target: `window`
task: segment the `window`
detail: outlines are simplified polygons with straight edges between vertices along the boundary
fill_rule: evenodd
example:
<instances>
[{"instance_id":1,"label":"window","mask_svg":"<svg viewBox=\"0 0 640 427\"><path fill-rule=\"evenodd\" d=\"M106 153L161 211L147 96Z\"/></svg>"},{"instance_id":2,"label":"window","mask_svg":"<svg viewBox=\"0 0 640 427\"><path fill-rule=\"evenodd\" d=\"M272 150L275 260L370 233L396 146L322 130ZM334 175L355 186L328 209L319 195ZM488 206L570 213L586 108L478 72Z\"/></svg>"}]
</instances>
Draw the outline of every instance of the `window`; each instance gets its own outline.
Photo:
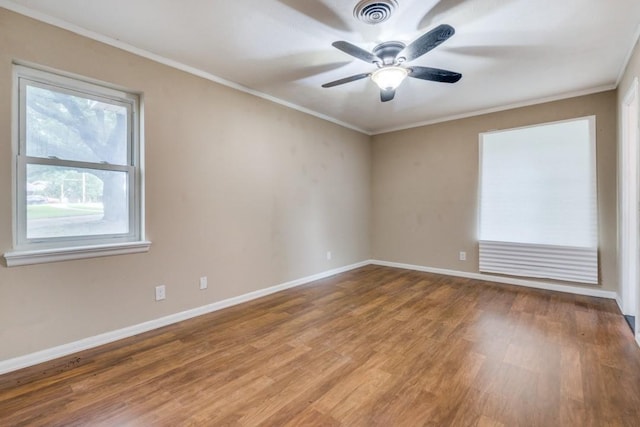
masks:
<instances>
[{"instance_id":1,"label":"window","mask_svg":"<svg viewBox=\"0 0 640 427\"><path fill-rule=\"evenodd\" d=\"M139 100L137 95L93 83L21 66L15 66L15 125L16 130L14 176L14 251L4 255L8 265L17 265L103 255L144 251L148 249L148 242L143 242L141 183L141 154L139 132Z\"/></svg>"},{"instance_id":2,"label":"window","mask_svg":"<svg viewBox=\"0 0 640 427\"><path fill-rule=\"evenodd\" d=\"M598 284L597 255L597 212L595 144L595 117L573 120L481 134L480 234L480 271L534 277L540 277L594 284Z\"/></svg>"}]
</instances>

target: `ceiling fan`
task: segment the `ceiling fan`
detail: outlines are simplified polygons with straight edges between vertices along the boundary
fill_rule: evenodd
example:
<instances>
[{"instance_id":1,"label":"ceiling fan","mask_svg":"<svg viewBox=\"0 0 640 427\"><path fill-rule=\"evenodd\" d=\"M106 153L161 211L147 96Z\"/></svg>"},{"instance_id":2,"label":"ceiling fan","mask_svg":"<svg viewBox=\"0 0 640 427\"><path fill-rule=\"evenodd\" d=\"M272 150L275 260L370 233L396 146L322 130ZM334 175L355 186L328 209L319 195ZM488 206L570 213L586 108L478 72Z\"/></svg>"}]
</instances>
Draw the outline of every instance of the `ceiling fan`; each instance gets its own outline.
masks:
<instances>
[{"instance_id":1,"label":"ceiling fan","mask_svg":"<svg viewBox=\"0 0 640 427\"><path fill-rule=\"evenodd\" d=\"M321 85L325 88L329 88L369 77L380 87L381 102L386 102L393 99L397 88L407 76L424 80L448 83L455 83L461 79L462 75L456 72L441 69L418 66L406 67L402 64L418 58L436 47L454 35L455 30L452 26L444 24L424 34L408 45L397 41L392 41L381 43L374 48L372 53L345 41L335 41L332 46L356 58L375 65L379 68L373 72L357 74Z\"/></svg>"}]
</instances>

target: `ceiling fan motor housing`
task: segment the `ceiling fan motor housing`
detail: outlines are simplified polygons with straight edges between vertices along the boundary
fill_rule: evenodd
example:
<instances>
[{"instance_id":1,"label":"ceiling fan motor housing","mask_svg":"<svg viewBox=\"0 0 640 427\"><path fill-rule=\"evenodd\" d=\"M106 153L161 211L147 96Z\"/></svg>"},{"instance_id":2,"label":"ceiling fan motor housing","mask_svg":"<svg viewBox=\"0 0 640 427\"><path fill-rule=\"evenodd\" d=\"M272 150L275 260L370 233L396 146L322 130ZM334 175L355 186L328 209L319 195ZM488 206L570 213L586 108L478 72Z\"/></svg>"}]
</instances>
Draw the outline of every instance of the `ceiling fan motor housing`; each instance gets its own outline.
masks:
<instances>
[{"instance_id":1,"label":"ceiling fan motor housing","mask_svg":"<svg viewBox=\"0 0 640 427\"><path fill-rule=\"evenodd\" d=\"M374 55L378 56L382 61L384 66L388 65L392 65L397 63L396 59L398 55L406 46L404 43L396 41L391 41L378 44L373 50Z\"/></svg>"},{"instance_id":2,"label":"ceiling fan motor housing","mask_svg":"<svg viewBox=\"0 0 640 427\"><path fill-rule=\"evenodd\" d=\"M354 7L354 17L363 22L374 25L385 21L389 19L398 6L398 2L395 0L362 0Z\"/></svg>"}]
</instances>

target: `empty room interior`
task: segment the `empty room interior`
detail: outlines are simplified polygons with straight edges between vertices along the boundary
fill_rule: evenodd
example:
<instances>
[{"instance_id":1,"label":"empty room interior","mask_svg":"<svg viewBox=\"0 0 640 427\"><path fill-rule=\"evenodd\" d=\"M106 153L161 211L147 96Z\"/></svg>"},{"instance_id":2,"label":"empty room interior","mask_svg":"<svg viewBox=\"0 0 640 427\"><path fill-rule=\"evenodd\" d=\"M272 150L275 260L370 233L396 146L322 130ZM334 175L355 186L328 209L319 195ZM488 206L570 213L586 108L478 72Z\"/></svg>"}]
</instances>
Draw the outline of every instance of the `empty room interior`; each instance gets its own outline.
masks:
<instances>
[{"instance_id":1,"label":"empty room interior","mask_svg":"<svg viewBox=\"0 0 640 427\"><path fill-rule=\"evenodd\" d=\"M0 0L0 426L124 425L529 426L640 426L640 56L640 3L636 0L505 0L238 0L159 1L155 0Z\"/></svg>"}]
</instances>

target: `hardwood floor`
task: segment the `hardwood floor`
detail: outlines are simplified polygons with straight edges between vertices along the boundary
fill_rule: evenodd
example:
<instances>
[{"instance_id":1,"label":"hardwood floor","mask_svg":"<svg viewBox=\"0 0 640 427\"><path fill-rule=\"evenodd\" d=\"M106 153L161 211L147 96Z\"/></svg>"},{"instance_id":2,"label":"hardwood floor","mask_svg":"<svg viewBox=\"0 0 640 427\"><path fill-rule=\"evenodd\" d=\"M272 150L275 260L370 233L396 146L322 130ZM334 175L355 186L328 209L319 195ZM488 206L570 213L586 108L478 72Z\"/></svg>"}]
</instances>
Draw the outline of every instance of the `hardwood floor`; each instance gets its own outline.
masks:
<instances>
[{"instance_id":1,"label":"hardwood floor","mask_svg":"<svg viewBox=\"0 0 640 427\"><path fill-rule=\"evenodd\" d=\"M640 426L640 351L614 301L489 283L376 266L369 266L59 360L0 377L0 426L39 425L125 425L156 426L199 425L452 426Z\"/></svg>"}]
</instances>

